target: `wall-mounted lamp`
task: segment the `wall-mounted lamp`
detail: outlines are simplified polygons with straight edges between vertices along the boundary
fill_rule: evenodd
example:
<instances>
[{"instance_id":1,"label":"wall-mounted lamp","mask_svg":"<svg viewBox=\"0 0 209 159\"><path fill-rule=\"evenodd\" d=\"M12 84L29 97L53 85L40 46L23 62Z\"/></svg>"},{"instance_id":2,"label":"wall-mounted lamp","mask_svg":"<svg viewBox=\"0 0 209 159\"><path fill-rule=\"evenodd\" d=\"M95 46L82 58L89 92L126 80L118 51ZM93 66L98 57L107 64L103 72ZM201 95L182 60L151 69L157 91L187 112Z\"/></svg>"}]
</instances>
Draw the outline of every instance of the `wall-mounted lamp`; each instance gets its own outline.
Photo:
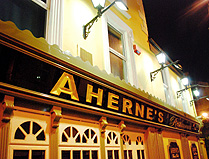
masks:
<instances>
[{"instance_id":1,"label":"wall-mounted lamp","mask_svg":"<svg viewBox=\"0 0 209 159\"><path fill-rule=\"evenodd\" d=\"M193 101L195 101L203 98L203 97L200 98L198 98L199 97L200 93L198 90L198 87L209 87L209 86L202 85L196 84L197 85L192 85L188 86L189 82L188 83L188 79L186 79L186 77L182 79L182 82L185 86L185 88L176 92L177 94L177 98L179 98L182 94L182 92L192 88L196 88L193 90L193 94L197 97L197 99ZM204 98L206 98L209 96L205 96Z\"/></svg>"},{"instance_id":2,"label":"wall-mounted lamp","mask_svg":"<svg viewBox=\"0 0 209 159\"><path fill-rule=\"evenodd\" d=\"M163 53L158 53L160 54L156 55L157 61L158 59L159 64L161 64L161 68L158 69L152 72L150 72L151 83L154 79L155 79L157 74L158 74L158 72L166 68L179 62L179 60L175 60L177 61L171 63L168 65L164 65L166 60L166 55Z\"/></svg>"},{"instance_id":3,"label":"wall-mounted lamp","mask_svg":"<svg viewBox=\"0 0 209 159\"><path fill-rule=\"evenodd\" d=\"M202 99L206 98L207 100L208 96L204 96L202 97L197 97L197 98L190 101L190 105L194 104L192 103L199 100Z\"/></svg>"},{"instance_id":4,"label":"wall-mounted lamp","mask_svg":"<svg viewBox=\"0 0 209 159\"><path fill-rule=\"evenodd\" d=\"M128 8L125 3L121 0L116 0L110 4L110 5L105 8L104 9L105 3L106 0L92 0L92 2L94 6L94 9L95 7L98 11L96 16L89 22L85 25L83 27L83 37L85 40L88 36L90 32L91 27L93 26L94 22L98 20L98 18L100 18L104 12L105 12L111 7L115 4L122 10L123 10L127 11L128 9Z\"/></svg>"}]
</instances>

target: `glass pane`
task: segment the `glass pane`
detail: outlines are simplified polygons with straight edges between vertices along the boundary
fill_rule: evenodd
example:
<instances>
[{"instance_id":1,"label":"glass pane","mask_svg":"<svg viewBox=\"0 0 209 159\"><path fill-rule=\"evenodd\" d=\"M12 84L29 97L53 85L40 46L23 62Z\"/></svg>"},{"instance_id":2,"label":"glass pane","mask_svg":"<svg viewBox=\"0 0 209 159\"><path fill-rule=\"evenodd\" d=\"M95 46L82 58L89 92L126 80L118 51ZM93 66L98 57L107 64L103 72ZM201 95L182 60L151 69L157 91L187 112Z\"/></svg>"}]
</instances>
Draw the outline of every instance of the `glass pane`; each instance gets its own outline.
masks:
<instances>
[{"instance_id":1,"label":"glass pane","mask_svg":"<svg viewBox=\"0 0 209 159\"><path fill-rule=\"evenodd\" d=\"M29 134L30 122L29 120L28 122L26 122L20 125L25 131L28 135Z\"/></svg>"},{"instance_id":2,"label":"glass pane","mask_svg":"<svg viewBox=\"0 0 209 159\"><path fill-rule=\"evenodd\" d=\"M44 142L45 138L44 130L42 130L42 132L36 137L38 141L39 140L43 140Z\"/></svg>"},{"instance_id":3,"label":"glass pane","mask_svg":"<svg viewBox=\"0 0 209 159\"><path fill-rule=\"evenodd\" d=\"M140 154L140 150L137 150L137 159L141 159Z\"/></svg>"},{"instance_id":4,"label":"glass pane","mask_svg":"<svg viewBox=\"0 0 209 159\"><path fill-rule=\"evenodd\" d=\"M45 150L32 150L32 159L45 159Z\"/></svg>"},{"instance_id":5,"label":"glass pane","mask_svg":"<svg viewBox=\"0 0 209 159\"><path fill-rule=\"evenodd\" d=\"M92 159L98 159L98 151L97 150L93 150L92 153Z\"/></svg>"},{"instance_id":6,"label":"glass pane","mask_svg":"<svg viewBox=\"0 0 209 159\"><path fill-rule=\"evenodd\" d=\"M123 54L123 48L121 38L121 34L119 32L112 28L108 26L108 30L109 44L110 47L115 50L121 54Z\"/></svg>"},{"instance_id":7,"label":"glass pane","mask_svg":"<svg viewBox=\"0 0 209 159\"><path fill-rule=\"evenodd\" d=\"M71 130L71 127L68 127L64 130L68 136L69 137L71 137L71 132L70 134Z\"/></svg>"},{"instance_id":8,"label":"glass pane","mask_svg":"<svg viewBox=\"0 0 209 159\"><path fill-rule=\"evenodd\" d=\"M14 150L13 155L13 159L28 159L29 155L29 150Z\"/></svg>"},{"instance_id":9,"label":"glass pane","mask_svg":"<svg viewBox=\"0 0 209 159\"><path fill-rule=\"evenodd\" d=\"M127 159L127 150L124 150L124 159Z\"/></svg>"},{"instance_id":10,"label":"glass pane","mask_svg":"<svg viewBox=\"0 0 209 159\"><path fill-rule=\"evenodd\" d=\"M19 128L18 127L15 133L15 139L23 139L24 141L25 137L25 136Z\"/></svg>"},{"instance_id":11,"label":"glass pane","mask_svg":"<svg viewBox=\"0 0 209 159\"><path fill-rule=\"evenodd\" d=\"M65 150L62 150L62 159L70 159L70 149L69 151Z\"/></svg>"},{"instance_id":12,"label":"glass pane","mask_svg":"<svg viewBox=\"0 0 209 159\"><path fill-rule=\"evenodd\" d=\"M144 150L141 150L142 155L142 159L145 159L144 152Z\"/></svg>"},{"instance_id":13,"label":"glass pane","mask_svg":"<svg viewBox=\"0 0 209 159\"><path fill-rule=\"evenodd\" d=\"M73 159L80 159L80 151L73 151Z\"/></svg>"},{"instance_id":14,"label":"glass pane","mask_svg":"<svg viewBox=\"0 0 209 159\"><path fill-rule=\"evenodd\" d=\"M108 159L113 159L113 154L112 156L113 151L111 150L106 151L108 152Z\"/></svg>"},{"instance_id":15,"label":"glass pane","mask_svg":"<svg viewBox=\"0 0 209 159\"><path fill-rule=\"evenodd\" d=\"M68 140L64 134L63 132L62 137L62 142L67 142Z\"/></svg>"},{"instance_id":16,"label":"glass pane","mask_svg":"<svg viewBox=\"0 0 209 159\"><path fill-rule=\"evenodd\" d=\"M124 76L123 71L124 73L123 68L123 60L119 58L119 57L114 54L110 52L110 58L111 72L114 76L118 76L121 78L119 79L124 79Z\"/></svg>"},{"instance_id":17,"label":"glass pane","mask_svg":"<svg viewBox=\"0 0 209 159\"><path fill-rule=\"evenodd\" d=\"M41 128L37 123L33 122L33 134L36 134Z\"/></svg>"},{"instance_id":18,"label":"glass pane","mask_svg":"<svg viewBox=\"0 0 209 159\"><path fill-rule=\"evenodd\" d=\"M132 159L132 150L128 150L129 159Z\"/></svg>"},{"instance_id":19,"label":"glass pane","mask_svg":"<svg viewBox=\"0 0 209 159\"><path fill-rule=\"evenodd\" d=\"M89 159L90 155L90 151L83 151L83 159Z\"/></svg>"},{"instance_id":20,"label":"glass pane","mask_svg":"<svg viewBox=\"0 0 209 159\"><path fill-rule=\"evenodd\" d=\"M4 21L10 21L14 22L19 29L24 30L26 29L31 31L35 37L45 37L46 19L46 15L47 11L35 3L29 0L3 0L1 1L0 10L1 10L0 19Z\"/></svg>"},{"instance_id":21,"label":"glass pane","mask_svg":"<svg viewBox=\"0 0 209 159\"><path fill-rule=\"evenodd\" d=\"M119 159L119 150L114 150L114 159Z\"/></svg>"}]
</instances>

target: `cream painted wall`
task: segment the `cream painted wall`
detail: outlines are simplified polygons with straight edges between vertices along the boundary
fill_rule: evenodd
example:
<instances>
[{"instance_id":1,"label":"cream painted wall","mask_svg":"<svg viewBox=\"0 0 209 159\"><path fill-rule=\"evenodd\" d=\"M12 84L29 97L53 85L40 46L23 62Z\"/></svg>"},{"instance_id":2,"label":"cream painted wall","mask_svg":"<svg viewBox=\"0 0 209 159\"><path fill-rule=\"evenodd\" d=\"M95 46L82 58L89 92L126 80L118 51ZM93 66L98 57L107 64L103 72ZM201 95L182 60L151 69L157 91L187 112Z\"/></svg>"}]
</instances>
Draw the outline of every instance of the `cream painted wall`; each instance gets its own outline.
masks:
<instances>
[{"instance_id":1,"label":"cream painted wall","mask_svg":"<svg viewBox=\"0 0 209 159\"><path fill-rule=\"evenodd\" d=\"M161 72L158 73L154 81L151 82L150 76L150 72L152 72L157 69L161 67L158 62L154 54L149 53L144 50L142 50L141 53L141 55L136 55L135 53L135 60L137 71L137 75L139 83L139 88L157 97L165 102L166 102L165 96L164 89Z\"/></svg>"},{"instance_id":2,"label":"cream painted wall","mask_svg":"<svg viewBox=\"0 0 209 159\"><path fill-rule=\"evenodd\" d=\"M102 57L103 55L102 37L101 28L101 19L98 19L98 22L95 22L91 29L91 32L86 40L83 39L83 26L87 23L96 15L96 11L93 7L90 0L65 0L64 3L64 12L63 33L63 51L68 50L74 56L79 56L79 53L80 47L84 49L88 52L92 54L93 60L93 65L97 65L101 70L104 69L104 65Z\"/></svg>"}]
</instances>

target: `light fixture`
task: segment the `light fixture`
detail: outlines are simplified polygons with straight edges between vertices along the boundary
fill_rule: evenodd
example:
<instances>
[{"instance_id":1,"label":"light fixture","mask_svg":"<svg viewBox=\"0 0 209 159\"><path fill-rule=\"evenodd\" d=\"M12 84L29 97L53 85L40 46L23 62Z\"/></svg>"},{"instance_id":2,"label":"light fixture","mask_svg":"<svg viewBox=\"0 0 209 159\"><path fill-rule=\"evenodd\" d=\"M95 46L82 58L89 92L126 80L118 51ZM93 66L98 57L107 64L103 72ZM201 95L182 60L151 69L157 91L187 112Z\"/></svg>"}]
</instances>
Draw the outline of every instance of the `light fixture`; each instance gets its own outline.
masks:
<instances>
[{"instance_id":1,"label":"light fixture","mask_svg":"<svg viewBox=\"0 0 209 159\"><path fill-rule=\"evenodd\" d=\"M158 72L166 68L179 62L179 60L175 60L177 61L171 63L168 65L164 65L166 60L166 56L165 53L162 52L162 53L157 54L156 57L159 63L160 65L161 63L161 68L158 69L152 72L150 72L151 83L154 79L155 79L157 74L158 74Z\"/></svg>"},{"instance_id":2,"label":"light fixture","mask_svg":"<svg viewBox=\"0 0 209 159\"><path fill-rule=\"evenodd\" d=\"M102 15L104 13L111 7L115 4L122 10L123 10L127 11L128 9L128 8L125 3L121 0L116 0L110 4L110 5L105 8L104 9L105 1L106 0L92 0L92 2L94 6L94 9L95 7L98 11L97 15L89 22L85 25L83 27L83 37L85 40L88 36L90 32L91 27L93 26L94 22L98 20L98 17L99 19Z\"/></svg>"},{"instance_id":3,"label":"light fixture","mask_svg":"<svg viewBox=\"0 0 209 159\"><path fill-rule=\"evenodd\" d=\"M190 105L194 104L192 103L199 100L202 99L206 98L207 100L208 96L202 96L204 97L199 97L190 101Z\"/></svg>"},{"instance_id":4,"label":"light fixture","mask_svg":"<svg viewBox=\"0 0 209 159\"><path fill-rule=\"evenodd\" d=\"M193 92L196 97L199 97L200 95L200 93L198 89L196 88Z\"/></svg>"},{"instance_id":5,"label":"light fixture","mask_svg":"<svg viewBox=\"0 0 209 159\"><path fill-rule=\"evenodd\" d=\"M202 113L202 115L205 119L206 118L208 117L208 113Z\"/></svg>"},{"instance_id":6,"label":"light fixture","mask_svg":"<svg viewBox=\"0 0 209 159\"><path fill-rule=\"evenodd\" d=\"M191 86L185 85L185 88L180 90L176 92L177 94L177 98L179 98L182 94L182 92L192 88L195 88L196 86L196 88L193 92L196 97L198 97L200 94L198 90L196 89L199 87L209 87L209 86L196 84L197 85L189 85ZM203 98L197 98L197 100L201 99ZM207 96L203 97L205 98L209 97Z\"/></svg>"},{"instance_id":7,"label":"light fixture","mask_svg":"<svg viewBox=\"0 0 209 159\"><path fill-rule=\"evenodd\" d=\"M187 86L189 83L189 81L187 77L185 77L181 79L182 82L184 86Z\"/></svg>"}]
</instances>

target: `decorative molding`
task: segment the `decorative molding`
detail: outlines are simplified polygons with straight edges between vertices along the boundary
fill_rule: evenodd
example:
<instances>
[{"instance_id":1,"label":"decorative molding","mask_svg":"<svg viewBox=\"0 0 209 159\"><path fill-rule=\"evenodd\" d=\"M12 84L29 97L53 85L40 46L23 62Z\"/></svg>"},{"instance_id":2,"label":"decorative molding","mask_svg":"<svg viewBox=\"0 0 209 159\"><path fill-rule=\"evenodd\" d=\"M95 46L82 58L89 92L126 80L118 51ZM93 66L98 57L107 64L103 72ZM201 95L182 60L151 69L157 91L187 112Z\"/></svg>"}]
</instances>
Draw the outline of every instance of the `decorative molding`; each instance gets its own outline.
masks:
<instances>
[{"instance_id":1,"label":"decorative molding","mask_svg":"<svg viewBox=\"0 0 209 159\"><path fill-rule=\"evenodd\" d=\"M107 119L106 117L101 117L99 121L100 129L101 133L105 133L105 130L108 124Z\"/></svg>"},{"instance_id":2,"label":"decorative molding","mask_svg":"<svg viewBox=\"0 0 209 159\"><path fill-rule=\"evenodd\" d=\"M59 107L53 106L53 107L50 112L51 112L51 125L52 129L57 129L55 128L59 127L59 122L62 117L62 112L61 107Z\"/></svg>"},{"instance_id":3,"label":"decorative molding","mask_svg":"<svg viewBox=\"0 0 209 159\"><path fill-rule=\"evenodd\" d=\"M13 116L14 102L14 97L6 95L5 94L3 101L1 102L0 109L0 127L2 126L6 126L4 125L6 124L10 121L12 114Z\"/></svg>"},{"instance_id":4,"label":"decorative molding","mask_svg":"<svg viewBox=\"0 0 209 159\"><path fill-rule=\"evenodd\" d=\"M124 129L125 131L126 125L125 126L124 121L121 121L118 126L119 126L120 132L120 134L123 134Z\"/></svg>"}]
</instances>

